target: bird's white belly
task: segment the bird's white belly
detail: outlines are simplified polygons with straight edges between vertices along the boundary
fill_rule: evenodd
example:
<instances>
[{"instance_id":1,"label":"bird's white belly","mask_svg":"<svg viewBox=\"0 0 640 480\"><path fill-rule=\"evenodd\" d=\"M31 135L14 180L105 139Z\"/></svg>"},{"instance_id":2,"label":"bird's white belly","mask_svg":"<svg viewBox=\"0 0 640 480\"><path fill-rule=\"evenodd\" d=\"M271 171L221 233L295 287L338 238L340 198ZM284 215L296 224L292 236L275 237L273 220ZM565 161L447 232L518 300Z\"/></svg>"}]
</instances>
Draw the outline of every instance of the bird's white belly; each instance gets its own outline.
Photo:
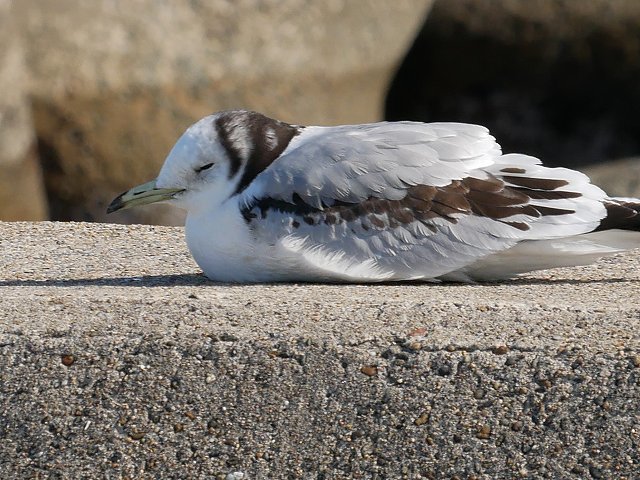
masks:
<instances>
[{"instance_id":1,"label":"bird's white belly","mask_svg":"<svg viewBox=\"0 0 640 480\"><path fill-rule=\"evenodd\" d=\"M253 250L249 230L236 209L235 213L230 207L222 207L213 212L203 212L199 214L189 214L186 219L185 229L187 245L194 259L206 276L214 280L225 281L246 281L253 273L251 257Z\"/></svg>"},{"instance_id":2,"label":"bird's white belly","mask_svg":"<svg viewBox=\"0 0 640 480\"><path fill-rule=\"evenodd\" d=\"M199 214L188 214L186 221L186 238L188 247L194 259L206 276L213 280L233 282L250 282L283 281L300 279L300 270L296 256L282 249L279 244L256 236L240 213L237 204L230 202L214 211L203 212Z\"/></svg>"}]
</instances>

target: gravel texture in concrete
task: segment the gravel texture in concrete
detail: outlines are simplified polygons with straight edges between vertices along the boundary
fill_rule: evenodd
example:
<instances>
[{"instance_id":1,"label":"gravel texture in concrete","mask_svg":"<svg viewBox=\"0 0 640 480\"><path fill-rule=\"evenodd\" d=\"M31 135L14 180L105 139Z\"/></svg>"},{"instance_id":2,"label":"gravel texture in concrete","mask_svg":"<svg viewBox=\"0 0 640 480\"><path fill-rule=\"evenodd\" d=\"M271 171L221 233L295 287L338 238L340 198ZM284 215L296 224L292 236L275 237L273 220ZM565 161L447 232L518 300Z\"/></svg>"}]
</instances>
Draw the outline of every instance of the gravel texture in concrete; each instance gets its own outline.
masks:
<instances>
[{"instance_id":1,"label":"gravel texture in concrete","mask_svg":"<svg viewBox=\"0 0 640 480\"><path fill-rule=\"evenodd\" d=\"M637 478L640 467L640 255L632 253L601 261L595 266L536 273L511 282L479 285L226 285L206 281L189 256L181 228L67 223L0 223L0 478L218 478L223 479L320 478Z\"/></svg>"}]
</instances>

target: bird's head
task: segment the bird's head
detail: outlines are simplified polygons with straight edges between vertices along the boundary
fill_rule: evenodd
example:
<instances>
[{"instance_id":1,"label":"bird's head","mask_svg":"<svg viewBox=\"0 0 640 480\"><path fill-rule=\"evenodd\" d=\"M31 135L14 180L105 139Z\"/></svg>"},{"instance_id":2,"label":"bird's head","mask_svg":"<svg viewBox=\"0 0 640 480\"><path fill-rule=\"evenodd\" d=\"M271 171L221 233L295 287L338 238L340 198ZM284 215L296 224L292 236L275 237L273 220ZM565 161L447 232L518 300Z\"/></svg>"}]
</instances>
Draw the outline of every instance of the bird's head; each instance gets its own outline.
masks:
<instances>
[{"instance_id":1,"label":"bird's head","mask_svg":"<svg viewBox=\"0 0 640 480\"><path fill-rule=\"evenodd\" d=\"M189 127L172 148L156 179L133 188L116 197L108 207L107 213L131 207L160 202L166 202L191 212L202 208L215 206L242 190L265 168L283 152L300 128L267 117L256 112L244 111L224 111L205 117Z\"/></svg>"}]
</instances>

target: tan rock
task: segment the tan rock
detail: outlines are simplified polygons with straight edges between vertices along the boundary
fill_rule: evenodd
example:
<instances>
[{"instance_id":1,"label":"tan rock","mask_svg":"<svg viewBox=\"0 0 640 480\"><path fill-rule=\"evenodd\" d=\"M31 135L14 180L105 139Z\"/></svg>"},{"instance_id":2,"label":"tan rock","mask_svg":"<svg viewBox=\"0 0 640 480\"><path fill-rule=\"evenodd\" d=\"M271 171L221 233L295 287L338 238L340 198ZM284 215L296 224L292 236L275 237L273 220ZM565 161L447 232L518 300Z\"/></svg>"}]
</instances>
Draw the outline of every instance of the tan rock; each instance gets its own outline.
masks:
<instances>
[{"instance_id":1,"label":"tan rock","mask_svg":"<svg viewBox=\"0 0 640 480\"><path fill-rule=\"evenodd\" d=\"M14 26L11 21L11 3L7 0L0 0L0 220L16 220L21 219L38 220L46 218L46 205L41 173L34 147L35 140L28 102L24 89L25 75L21 45L15 34Z\"/></svg>"},{"instance_id":2,"label":"tan rock","mask_svg":"<svg viewBox=\"0 0 640 480\"><path fill-rule=\"evenodd\" d=\"M35 148L31 148L24 153L18 162L0 163L0 220L7 221L15 221L27 219L34 220L45 220L48 216L46 198L42 182L42 174Z\"/></svg>"},{"instance_id":3,"label":"tan rock","mask_svg":"<svg viewBox=\"0 0 640 480\"><path fill-rule=\"evenodd\" d=\"M430 4L430 0L388 0L310 2L295 0L180 2L156 2L152 0L98 2L21 0L17 5L18 21L24 32L36 128L45 148L47 164L56 166L47 176L47 185L56 208L77 218L105 220L104 209L112 195L154 175L177 136L195 119L220 109L251 108L292 123L311 124L363 122L379 119L389 77L409 45ZM158 218L158 209L109 217L110 221L172 221Z\"/></svg>"}]
</instances>

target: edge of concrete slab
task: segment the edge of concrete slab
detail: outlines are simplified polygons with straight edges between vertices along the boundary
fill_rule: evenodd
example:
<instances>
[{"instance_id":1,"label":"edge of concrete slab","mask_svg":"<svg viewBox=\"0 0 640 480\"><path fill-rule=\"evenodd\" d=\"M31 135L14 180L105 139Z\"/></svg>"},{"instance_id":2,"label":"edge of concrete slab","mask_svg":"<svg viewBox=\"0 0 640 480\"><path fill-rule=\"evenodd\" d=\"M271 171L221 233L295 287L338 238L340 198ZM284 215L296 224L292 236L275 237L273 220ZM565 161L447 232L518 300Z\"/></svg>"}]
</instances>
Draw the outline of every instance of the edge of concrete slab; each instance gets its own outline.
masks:
<instances>
[{"instance_id":1,"label":"edge of concrete slab","mask_svg":"<svg viewBox=\"0 0 640 480\"><path fill-rule=\"evenodd\" d=\"M40 223L0 223L0 313L0 471L3 476L76 478L80 477L229 478L632 478L640 464L640 314L638 253L621 255L589 267L542 272L510 282L485 285L223 285L204 280L186 250L181 228L44 222Z\"/></svg>"}]
</instances>

